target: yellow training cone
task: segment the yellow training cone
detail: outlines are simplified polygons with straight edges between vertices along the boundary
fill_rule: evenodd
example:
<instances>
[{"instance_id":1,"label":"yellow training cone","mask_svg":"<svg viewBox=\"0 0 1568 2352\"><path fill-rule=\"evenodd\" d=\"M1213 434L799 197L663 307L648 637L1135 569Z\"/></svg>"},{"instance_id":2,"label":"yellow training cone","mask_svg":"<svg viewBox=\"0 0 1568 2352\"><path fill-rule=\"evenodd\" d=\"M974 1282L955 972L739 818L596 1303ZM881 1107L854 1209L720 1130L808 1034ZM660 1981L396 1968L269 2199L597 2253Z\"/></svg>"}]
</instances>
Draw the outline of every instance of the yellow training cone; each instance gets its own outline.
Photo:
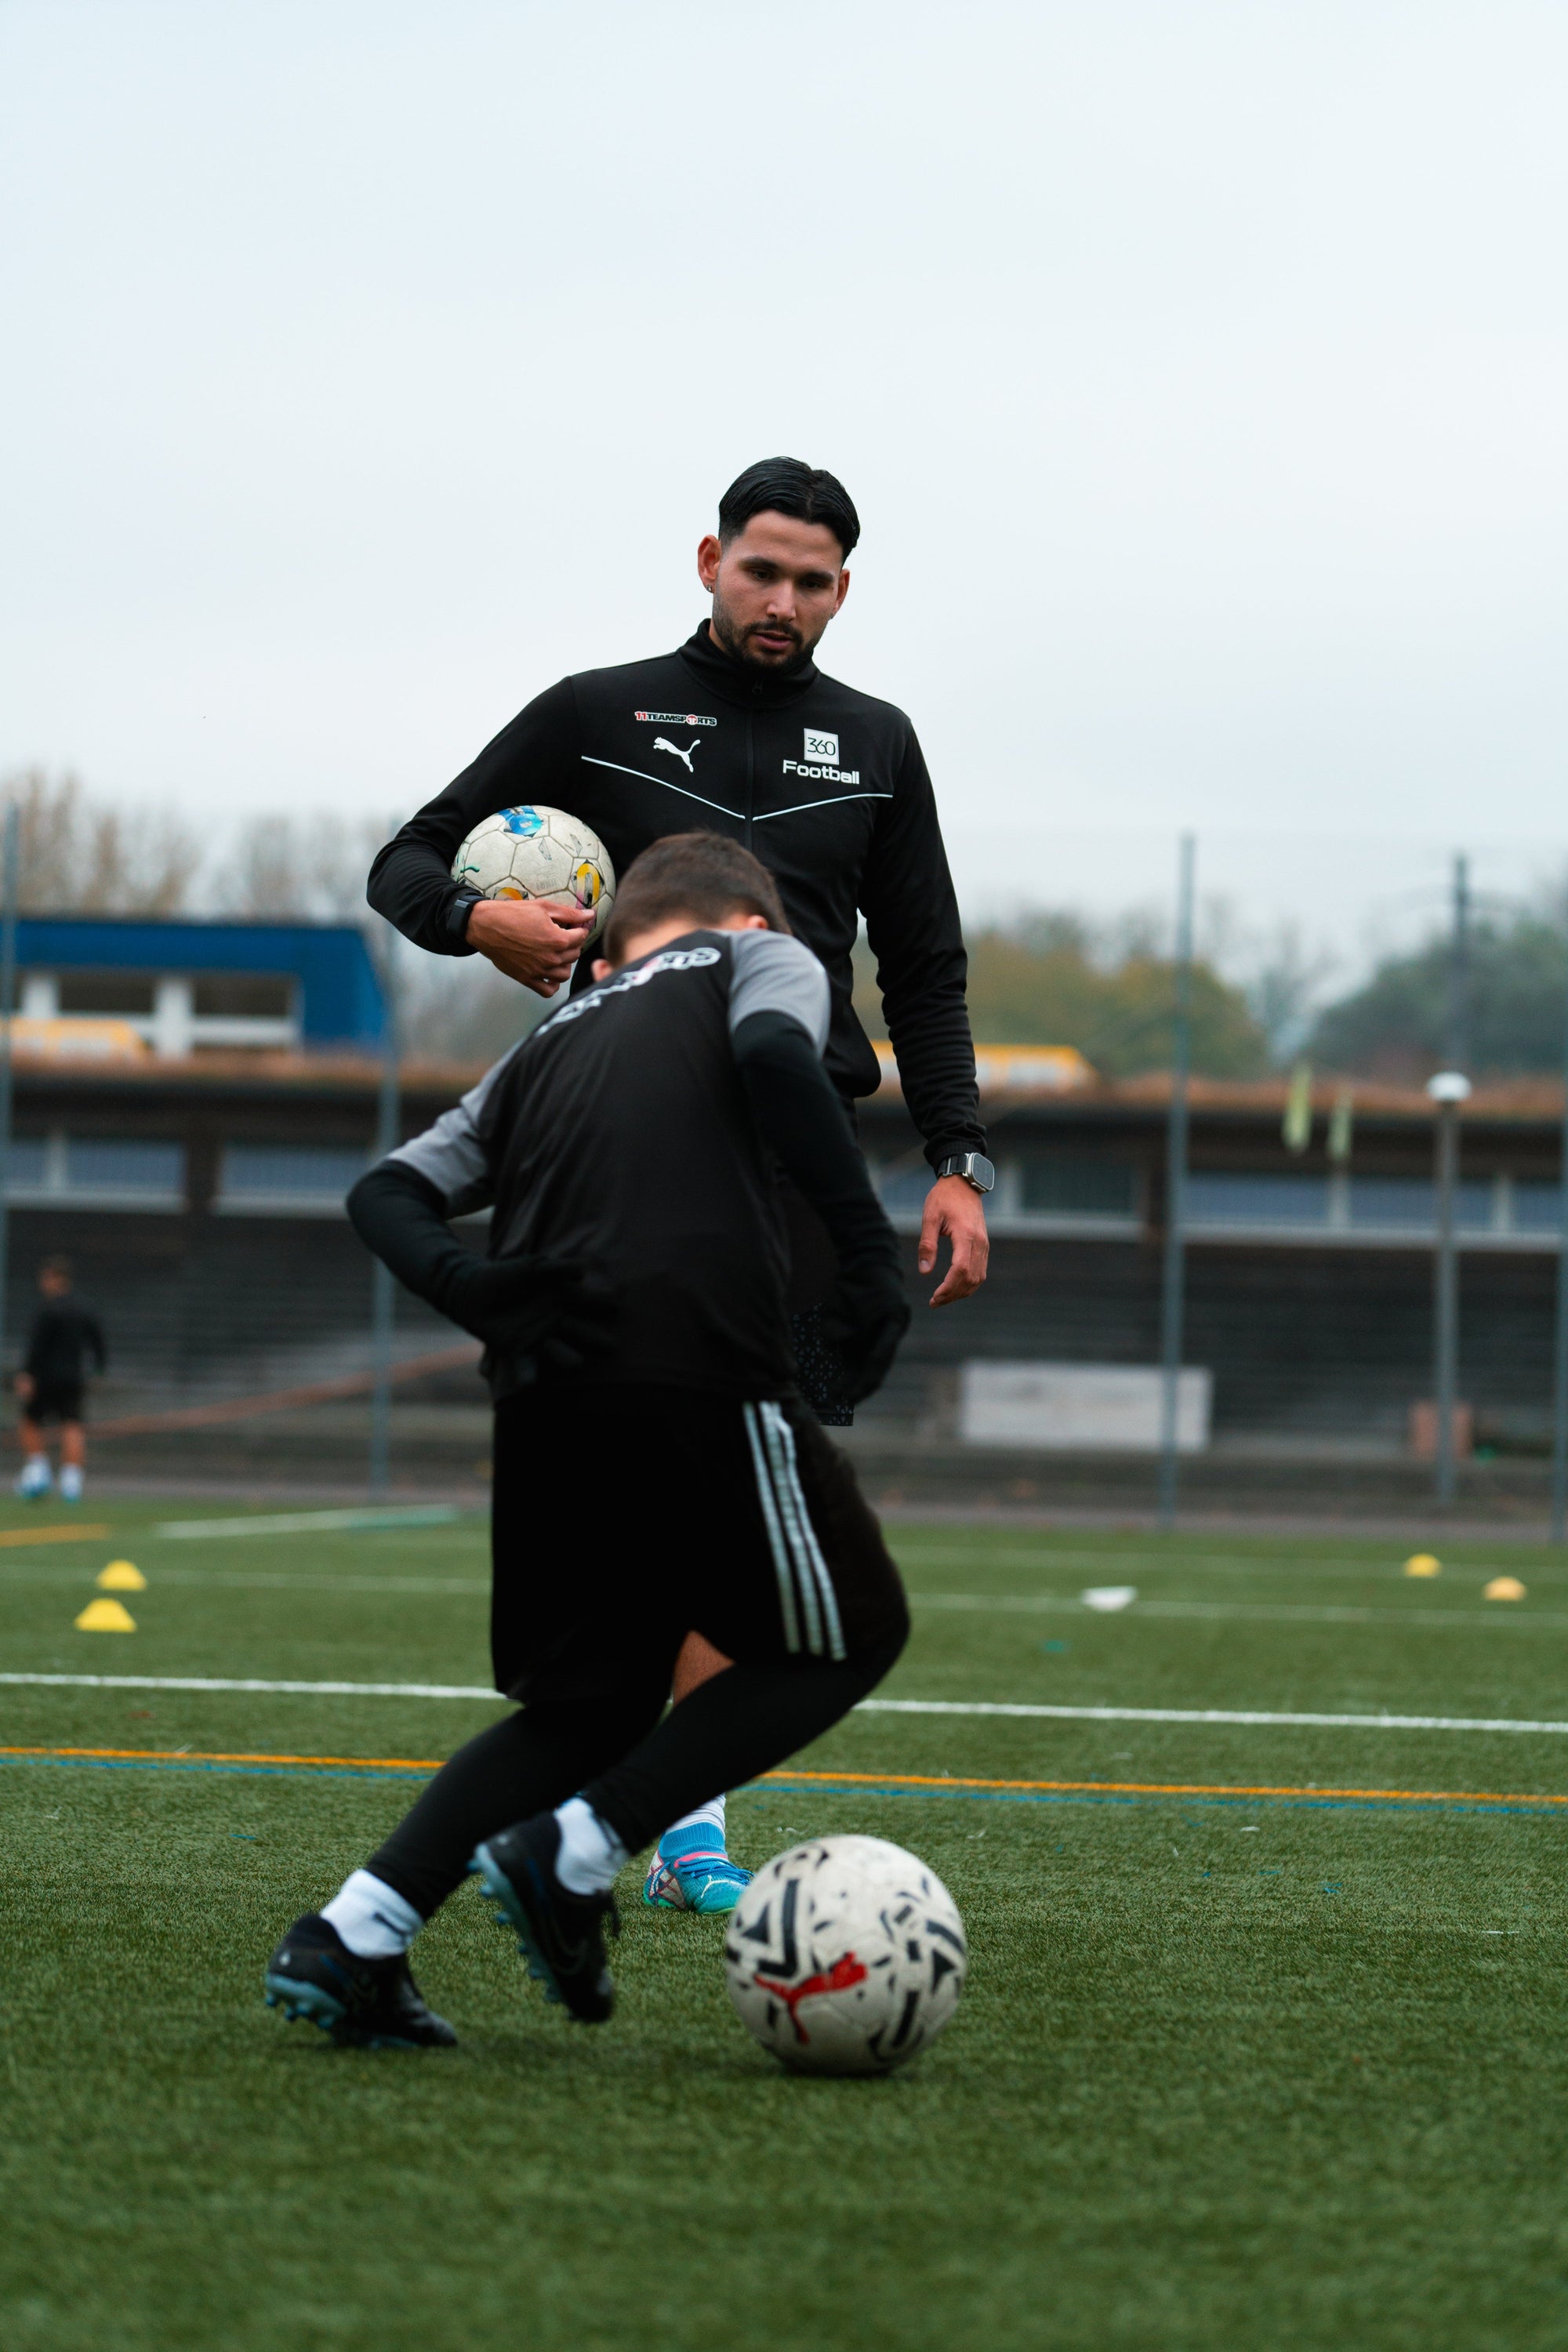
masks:
<instances>
[{"instance_id":1,"label":"yellow training cone","mask_svg":"<svg viewBox=\"0 0 1568 2352\"><path fill-rule=\"evenodd\" d=\"M1503 1575L1493 1579L1484 1588L1483 1598L1494 1601L1519 1601L1526 1596L1527 1587L1513 1576Z\"/></svg>"},{"instance_id":2,"label":"yellow training cone","mask_svg":"<svg viewBox=\"0 0 1568 2352\"><path fill-rule=\"evenodd\" d=\"M119 1559L108 1564L95 1580L100 1591L143 1591L147 1589L147 1580L138 1569L128 1560Z\"/></svg>"},{"instance_id":3,"label":"yellow training cone","mask_svg":"<svg viewBox=\"0 0 1568 2352\"><path fill-rule=\"evenodd\" d=\"M130 1633L136 1631L135 1622L122 1604L113 1599L103 1598L91 1601L73 1621L78 1630Z\"/></svg>"},{"instance_id":4,"label":"yellow training cone","mask_svg":"<svg viewBox=\"0 0 1568 2352\"><path fill-rule=\"evenodd\" d=\"M1430 1578L1438 1576L1441 1572L1441 1564L1437 1558L1428 1553L1418 1553L1410 1557L1405 1564L1404 1572L1407 1577Z\"/></svg>"}]
</instances>

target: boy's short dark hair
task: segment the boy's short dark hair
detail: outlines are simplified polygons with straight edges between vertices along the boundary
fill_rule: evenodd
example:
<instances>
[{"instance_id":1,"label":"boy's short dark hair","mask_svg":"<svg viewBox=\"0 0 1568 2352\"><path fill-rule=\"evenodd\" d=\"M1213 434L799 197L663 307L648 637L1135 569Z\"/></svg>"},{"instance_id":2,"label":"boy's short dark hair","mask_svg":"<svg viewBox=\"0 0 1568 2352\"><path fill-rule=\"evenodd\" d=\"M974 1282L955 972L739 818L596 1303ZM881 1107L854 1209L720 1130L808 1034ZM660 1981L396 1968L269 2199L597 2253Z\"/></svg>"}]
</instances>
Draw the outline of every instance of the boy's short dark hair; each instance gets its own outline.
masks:
<instances>
[{"instance_id":1,"label":"boy's short dark hair","mask_svg":"<svg viewBox=\"0 0 1568 2352\"><path fill-rule=\"evenodd\" d=\"M598 952L615 965L624 961L626 942L676 916L690 916L693 929L714 927L734 913L761 915L770 929L786 933L790 929L774 880L760 861L739 843L721 835L699 831L661 837L635 858L619 882L613 911Z\"/></svg>"},{"instance_id":2,"label":"boy's short dark hair","mask_svg":"<svg viewBox=\"0 0 1568 2352\"><path fill-rule=\"evenodd\" d=\"M39 1268L39 1278L52 1276L70 1282L74 1276L74 1266L70 1257L61 1255L54 1255L45 1259Z\"/></svg>"},{"instance_id":3,"label":"boy's short dark hair","mask_svg":"<svg viewBox=\"0 0 1568 2352\"><path fill-rule=\"evenodd\" d=\"M842 560L847 561L861 535L858 514L846 488L830 473L789 457L774 457L752 465L734 480L720 500L718 537L727 546L758 513L775 512L830 529L839 542Z\"/></svg>"}]
</instances>

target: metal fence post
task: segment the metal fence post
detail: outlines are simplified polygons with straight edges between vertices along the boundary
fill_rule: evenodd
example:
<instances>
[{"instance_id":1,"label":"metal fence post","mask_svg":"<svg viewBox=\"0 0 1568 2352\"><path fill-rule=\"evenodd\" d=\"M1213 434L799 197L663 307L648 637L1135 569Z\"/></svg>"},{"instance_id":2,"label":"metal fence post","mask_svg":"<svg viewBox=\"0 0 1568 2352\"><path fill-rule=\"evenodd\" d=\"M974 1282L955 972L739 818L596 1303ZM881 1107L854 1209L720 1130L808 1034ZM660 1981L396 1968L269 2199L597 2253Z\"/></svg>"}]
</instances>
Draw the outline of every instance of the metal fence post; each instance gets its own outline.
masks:
<instances>
[{"instance_id":1,"label":"metal fence post","mask_svg":"<svg viewBox=\"0 0 1568 2352\"><path fill-rule=\"evenodd\" d=\"M3 833L3 881L0 885L0 1365L3 1369L6 1332L6 1297L9 1270L9 1203L13 1114L13 1033L16 970L16 935L20 855L20 808L14 798L5 808Z\"/></svg>"},{"instance_id":2,"label":"metal fence post","mask_svg":"<svg viewBox=\"0 0 1568 2352\"><path fill-rule=\"evenodd\" d=\"M373 1267L372 1318L373 1386L369 1468L369 1487L373 1497L385 1497L390 1487L392 1381L395 1294L392 1271L377 1257ZM384 1004L376 1138L376 1159L384 1159L399 1141L399 1018L395 933L388 929L384 938L381 961Z\"/></svg>"},{"instance_id":3,"label":"metal fence post","mask_svg":"<svg viewBox=\"0 0 1568 2352\"><path fill-rule=\"evenodd\" d=\"M1555 1311L1552 1460L1550 1539L1558 1545L1568 1539L1568 1005L1565 1002L1564 1041L1564 1101L1560 1157L1559 1243Z\"/></svg>"},{"instance_id":4,"label":"metal fence post","mask_svg":"<svg viewBox=\"0 0 1568 2352\"><path fill-rule=\"evenodd\" d=\"M1174 1528L1178 1482L1178 1401L1184 1330L1184 1235L1191 1034L1192 978L1195 848L1193 835L1185 835L1180 842L1171 1094L1167 1125L1165 1215L1162 1307L1162 1403L1158 1507L1161 1527Z\"/></svg>"}]
</instances>

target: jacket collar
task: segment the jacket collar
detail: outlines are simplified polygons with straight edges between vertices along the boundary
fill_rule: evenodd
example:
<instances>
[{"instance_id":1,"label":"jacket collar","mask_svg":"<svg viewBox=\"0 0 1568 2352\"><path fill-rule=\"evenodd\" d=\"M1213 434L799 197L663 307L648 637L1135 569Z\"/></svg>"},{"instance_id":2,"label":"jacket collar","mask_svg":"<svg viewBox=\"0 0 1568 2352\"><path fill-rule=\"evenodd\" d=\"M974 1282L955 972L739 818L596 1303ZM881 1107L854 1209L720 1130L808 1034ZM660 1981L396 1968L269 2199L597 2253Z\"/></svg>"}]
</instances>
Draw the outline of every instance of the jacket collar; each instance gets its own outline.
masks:
<instances>
[{"instance_id":1,"label":"jacket collar","mask_svg":"<svg viewBox=\"0 0 1568 2352\"><path fill-rule=\"evenodd\" d=\"M689 639L678 649L678 655L710 692L734 705L748 709L784 707L801 698L816 682L819 675L809 656L779 670L738 662L712 641L706 619Z\"/></svg>"}]
</instances>

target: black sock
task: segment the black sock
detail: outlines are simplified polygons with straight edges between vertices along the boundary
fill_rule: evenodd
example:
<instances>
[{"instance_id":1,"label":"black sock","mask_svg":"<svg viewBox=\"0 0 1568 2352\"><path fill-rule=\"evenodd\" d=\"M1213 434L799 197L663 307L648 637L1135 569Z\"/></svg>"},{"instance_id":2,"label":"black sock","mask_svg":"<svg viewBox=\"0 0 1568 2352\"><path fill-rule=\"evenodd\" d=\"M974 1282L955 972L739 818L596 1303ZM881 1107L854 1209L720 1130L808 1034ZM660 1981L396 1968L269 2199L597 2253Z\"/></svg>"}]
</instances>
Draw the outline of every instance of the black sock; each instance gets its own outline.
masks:
<instances>
[{"instance_id":1,"label":"black sock","mask_svg":"<svg viewBox=\"0 0 1568 2352\"><path fill-rule=\"evenodd\" d=\"M902 1632L894 1640L840 1663L805 1661L776 1666L731 1665L690 1693L635 1746L582 1786L582 1794L633 1853L652 1842L672 1822L719 1790L734 1788L777 1766L837 1722L883 1678L904 1645Z\"/></svg>"},{"instance_id":2,"label":"black sock","mask_svg":"<svg viewBox=\"0 0 1568 2352\"><path fill-rule=\"evenodd\" d=\"M721 1790L734 1788L776 1766L831 1727L882 1679L904 1646L904 1633L840 1664L809 1661L763 1667L734 1664L699 1687L659 1721L663 1695L647 1689L559 1710L534 1706L504 1718L465 1744L431 1780L404 1820L364 1865L428 1918L461 1882L476 1844L500 1830L557 1806L579 1791L633 1853L652 1843L674 1822Z\"/></svg>"},{"instance_id":3,"label":"black sock","mask_svg":"<svg viewBox=\"0 0 1568 2352\"><path fill-rule=\"evenodd\" d=\"M427 1919L461 1882L475 1847L488 1836L542 1811L552 1811L581 1789L585 1780L635 1746L658 1715L664 1694L656 1692L638 1702L628 1698L562 1711L532 1706L492 1725L461 1748L429 1782L405 1817L364 1867L405 1897Z\"/></svg>"}]
</instances>

